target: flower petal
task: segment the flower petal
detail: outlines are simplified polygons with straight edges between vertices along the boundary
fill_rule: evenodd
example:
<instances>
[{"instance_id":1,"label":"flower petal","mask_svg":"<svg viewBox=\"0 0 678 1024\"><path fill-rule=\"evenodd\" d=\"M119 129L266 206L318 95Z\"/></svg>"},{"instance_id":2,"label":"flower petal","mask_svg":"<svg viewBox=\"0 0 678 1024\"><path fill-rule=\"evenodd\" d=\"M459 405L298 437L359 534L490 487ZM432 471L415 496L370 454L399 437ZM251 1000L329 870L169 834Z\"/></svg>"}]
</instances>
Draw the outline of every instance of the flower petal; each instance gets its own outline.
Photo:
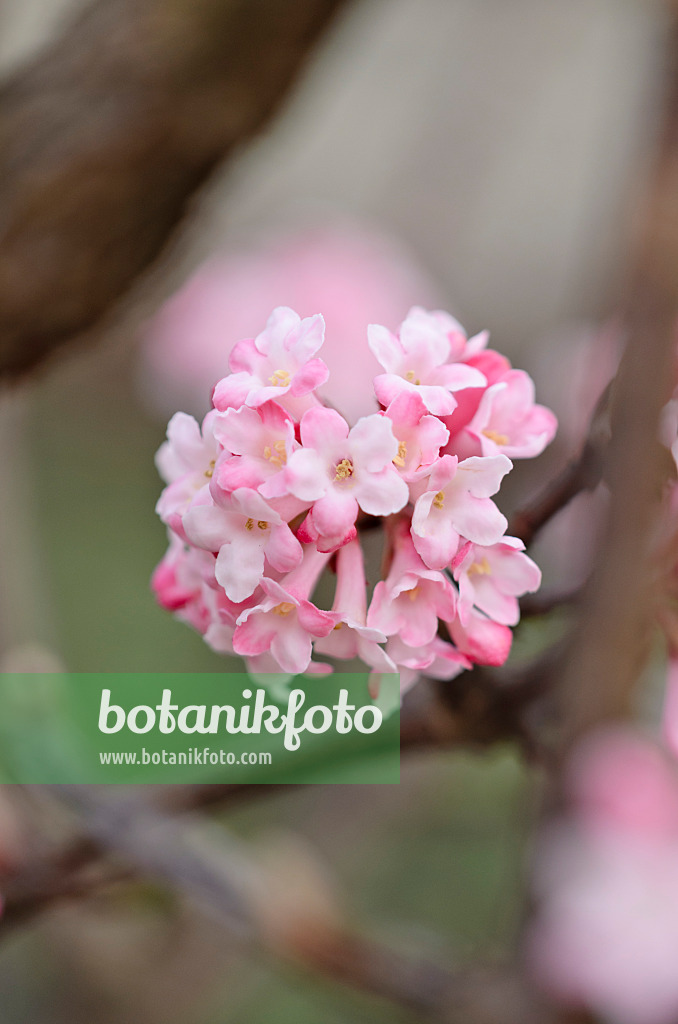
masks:
<instances>
[{"instance_id":1,"label":"flower petal","mask_svg":"<svg viewBox=\"0 0 678 1024\"><path fill-rule=\"evenodd\" d=\"M215 578L231 601L238 603L244 601L253 594L263 575L264 567L264 539L256 537L246 542L240 537L235 540L222 546L217 557L215 569Z\"/></svg>"},{"instance_id":2,"label":"flower petal","mask_svg":"<svg viewBox=\"0 0 678 1024\"><path fill-rule=\"evenodd\" d=\"M457 532L467 539L482 545L489 545L497 543L501 538L507 528L508 524L506 519L491 499L487 498L476 498L472 494L466 493L455 500L450 512L450 520Z\"/></svg>"}]
</instances>

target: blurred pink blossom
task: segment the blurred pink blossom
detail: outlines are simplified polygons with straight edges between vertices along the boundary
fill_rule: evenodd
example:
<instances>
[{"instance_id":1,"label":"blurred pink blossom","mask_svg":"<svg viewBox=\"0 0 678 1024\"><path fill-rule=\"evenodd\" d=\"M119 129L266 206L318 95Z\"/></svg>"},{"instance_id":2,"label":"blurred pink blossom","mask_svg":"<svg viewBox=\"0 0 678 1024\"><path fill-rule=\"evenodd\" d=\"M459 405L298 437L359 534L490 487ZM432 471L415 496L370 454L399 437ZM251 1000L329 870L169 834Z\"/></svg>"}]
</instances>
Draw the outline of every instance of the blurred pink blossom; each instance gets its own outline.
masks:
<instances>
[{"instance_id":1,"label":"blurred pink blossom","mask_svg":"<svg viewBox=\"0 0 678 1024\"><path fill-rule=\"evenodd\" d=\"M678 779L676 766L663 751L639 735L619 730L593 737L574 755L568 780L572 812L545 836L537 852L535 878L539 908L530 936L528 954L538 980L554 994L574 1006L586 1006L616 1024L673 1024L678 1016Z\"/></svg>"},{"instance_id":2,"label":"blurred pink blossom","mask_svg":"<svg viewBox=\"0 0 678 1024\"><path fill-rule=\"evenodd\" d=\"M331 373L331 386L322 393L352 424L361 416L377 410L371 381L381 368L364 341L369 323L399 323L415 301L433 307L440 299L439 292L421 268L394 240L378 231L364 229L347 220L323 226L296 229L270 237L259 244L234 248L206 262L163 307L150 323L141 352L140 391L166 416L177 408L187 408L201 416L209 403L212 387L227 374L229 354L236 341L254 336L273 308L287 305L307 318L321 309L326 325L326 340L321 354Z\"/></svg>"}]
</instances>

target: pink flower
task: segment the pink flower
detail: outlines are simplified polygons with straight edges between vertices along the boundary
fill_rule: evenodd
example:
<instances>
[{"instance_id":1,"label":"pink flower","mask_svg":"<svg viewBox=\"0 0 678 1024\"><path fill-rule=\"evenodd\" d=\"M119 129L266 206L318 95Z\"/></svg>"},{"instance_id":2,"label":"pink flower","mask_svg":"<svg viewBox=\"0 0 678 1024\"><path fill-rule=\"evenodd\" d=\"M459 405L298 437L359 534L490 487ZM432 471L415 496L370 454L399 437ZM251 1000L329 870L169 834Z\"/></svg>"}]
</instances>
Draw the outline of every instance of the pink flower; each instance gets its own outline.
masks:
<instances>
[{"instance_id":1,"label":"pink flower","mask_svg":"<svg viewBox=\"0 0 678 1024\"><path fill-rule=\"evenodd\" d=\"M172 531L168 531L169 547L152 575L151 586L157 601L160 606L175 613L180 618L203 634L207 628L210 620L209 599L209 583L214 571L214 558L211 554L186 545Z\"/></svg>"},{"instance_id":2,"label":"pink flower","mask_svg":"<svg viewBox=\"0 0 678 1024\"><path fill-rule=\"evenodd\" d=\"M193 549L186 550L183 542L169 531L169 548L153 572L151 580L151 587L159 605L167 610L176 611L200 595L202 583L201 574L192 572L193 564Z\"/></svg>"},{"instance_id":3,"label":"pink flower","mask_svg":"<svg viewBox=\"0 0 678 1024\"><path fill-rule=\"evenodd\" d=\"M471 421L476 413L481 400L488 386L494 384L512 368L507 358L493 350L485 349L467 359L468 364L479 370L486 379L486 386L466 389L456 393L457 406L452 414L443 418L443 422L450 432L450 439L442 454L455 454L461 459L479 454L477 442L469 436L465 429Z\"/></svg>"},{"instance_id":4,"label":"pink flower","mask_svg":"<svg viewBox=\"0 0 678 1024\"><path fill-rule=\"evenodd\" d=\"M186 535L193 544L208 551L218 552L215 568L216 580L231 601L241 602L250 597L263 577L265 558L275 570L286 572L295 567L302 558L301 545L288 526L255 490L240 488L229 495L222 494L214 502L210 499L204 503L194 503L182 519Z\"/></svg>"},{"instance_id":5,"label":"pink flower","mask_svg":"<svg viewBox=\"0 0 678 1024\"><path fill-rule=\"evenodd\" d=\"M332 666L311 662L314 643L320 654L346 659L359 657L373 669L373 680L400 667L405 688L423 671L447 680L474 662L500 665L508 656L513 638L508 626L518 621L518 596L539 586L540 573L515 539L502 537L508 523L491 499L512 464L505 454L458 456L464 447L478 450L495 426L510 421L516 453L531 454L542 444L536 423L555 425L548 412L534 405L531 381L486 347L486 331L470 340L450 315L412 307L397 337L378 327L370 327L370 345L387 372L377 376L374 389L386 408L360 419L353 427L314 393L328 373L316 355L323 341L323 321L319 314L303 320L288 307L276 308L258 338L237 343L230 356L231 375L218 383L202 431L190 416L174 417L157 461L168 482L157 508L172 532L170 548L152 581L160 601L200 630L215 650L242 654L253 673L273 671L279 683L297 671L327 673ZM394 544L388 578L377 583L368 613L363 556L357 537L359 517L394 518L410 503L407 514L386 524ZM336 550L337 578L332 612L319 611L309 600L317 579ZM452 644L438 637L441 624L446 625Z\"/></svg>"},{"instance_id":6,"label":"pink flower","mask_svg":"<svg viewBox=\"0 0 678 1024\"><path fill-rule=\"evenodd\" d=\"M385 581L380 581L376 584L367 619L369 625L381 630L387 635L397 634L407 646L418 648L427 645L436 636L439 619L450 620L456 616L456 595L453 585L441 572L428 569L415 550L407 524L402 522L394 533L395 554L391 568Z\"/></svg>"},{"instance_id":7,"label":"pink flower","mask_svg":"<svg viewBox=\"0 0 678 1024\"><path fill-rule=\"evenodd\" d=\"M497 544L486 546L469 543L459 551L453 564L453 574L459 585L460 597L458 615L463 624L467 622L470 608L475 606L496 622L509 626L517 624L521 615L517 597L538 590L541 583L541 572L537 566L524 552L524 544L518 538L504 537Z\"/></svg>"},{"instance_id":8,"label":"pink flower","mask_svg":"<svg viewBox=\"0 0 678 1024\"><path fill-rule=\"evenodd\" d=\"M530 458L539 455L555 436L557 424L554 414L544 406L535 404L534 384L528 374L520 370L510 370L496 383L490 386L482 396L477 411L466 429L471 437L477 441L482 455L488 456L503 453L512 458Z\"/></svg>"},{"instance_id":9,"label":"pink flower","mask_svg":"<svg viewBox=\"0 0 678 1024\"><path fill-rule=\"evenodd\" d=\"M451 562L457 551L461 537L480 544L488 545L498 542L505 530L508 522L489 498L498 491L503 477L511 468L510 460L501 454L490 458L472 457L460 463L455 456L444 455L435 465L427 483L427 489L416 501L412 522L412 534L415 547L428 568L441 569Z\"/></svg>"},{"instance_id":10,"label":"pink flower","mask_svg":"<svg viewBox=\"0 0 678 1024\"><path fill-rule=\"evenodd\" d=\"M301 421L300 432L303 447L292 452L284 476L284 486L291 494L313 506L302 527L300 537L317 542L320 551L331 552L354 537L358 509L375 516L389 515L401 510L408 501L408 489L393 463L398 451L398 443L393 433L390 420L378 414L363 418L349 431L347 422L333 410L318 407L306 413ZM261 489L266 497L274 497L283 493L279 487L273 488L270 480Z\"/></svg>"},{"instance_id":11,"label":"pink flower","mask_svg":"<svg viewBox=\"0 0 678 1024\"><path fill-rule=\"evenodd\" d=\"M462 363L448 361L453 350L463 352L466 345L466 336L457 321L443 313L429 313L415 306L401 326L399 336L393 335L387 328L372 324L368 330L369 346L386 373L376 376L374 382L375 392L382 405L387 406L403 391L419 394L429 412L441 416L452 414L457 404L452 393L467 388L486 386L486 379L480 371Z\"/></svg>"},{"instance_id":12,"label":"pink flower","mask_svg":"<svg viewBox=\"0 0 678 1024\"><path fill-rule=\"evenodd\" d=\"M225 491L233 491L240 487L258 488L265 481L283 471L289 457L297 445L294 438L294 421L277 403L269 401L254 409L244 406L237 409L231 408L214 420L214 434L226 452L233 456L220 459L215 468L212 479L214 485Z\"/></svg>"},{"instance_id":13,"label":"pink flower","mask_svg":"<svg viewBox=\"0 0 678 1024\"><path fill-rule=\"evenodd\" d=\"M639 734L618 727L599 732L580 745L568 769L567 778L568 789L579 817L590 831L611 828L646 837L653 836L658 838L673 837L678 843L678 781L675 764L660 747L655 745Z\"/></svg>"},{"instance_id":14,"label":"pink flower","mask_svg":"<svg viewBox=\"0 0 678 1024\"><path fill-rule=\"evenodd\" d=\"M543 848L542 856L551 862L542 866L538 886L546 899L531 933L528 951L538 978L554 995L575 1006L586 1005L617 1024L674 1024L678 1010L678 975L676 971L676 951L678 944L678 846L635 845L613 834L595 839L575 832L552 839L557 849Z\"/></svg>"},{"instance_id":15,"label":"pink flower","mask_svg":"<svg viewBox=\"0 0 678 1024\"><path fill-rule=\"evenodd\" d=\"M535 883L539 899L538 912L529 937L528 956L538 980L554 994L575 1007L585 1006L603 1017L624 1024L673 1024L678 1014L678 974L675 963L678 946L678 781L674 765L642 737L620 731L596 736L575 754L570 776L572 813L544 836L537 852Z\"/></svg>"},{"instance_id":16,"label":"pink flower","mask_svg":"<svg viewBox=\"0 0 678 1024\"><path fill-rule=\"evenodd\" d=\"M335 615L320 610L307 599L329 557L308 546L301 565L280 583L264 577L260 582L264 597L257 605L244 611L238 619L233 639L233 645L235 652L249 658L269 651L282 670L296 675L307 670L311 661L313 638L325 637L333 628L336 620Z\"/></svg>"},{"instance_id":17,"label":"pink flower","mask_svg":"<svg viewBox=\"0 0 678 1024\"><path fill-rule=\"evenodd\" d=\"M513 636L511 629L504 625L494 621L472 607L466 614L464 624L459 618L446 622L449 633L456 647L473 662L486 665L499 666L504 664L510 653Z\"/></svg>"},{"instance_id":18,"label":"pink flower","mask_svg":"<svg viewBox=\"0 0 678 1024\"><path fill-rule=\"evenodd\" d=\"M358 657L367 665L381 672L395 672L396 666L379 645L387 640L385 634L378 629L366 625L366 584L362 551L360 544L356 539L339 549L337 557L337 582L332 610L336 621L333 630L324 638L315 642L315 652L346 660Z\"/></svg>"},{"instance_id":19,"label":"pink flower","mask_svg":"<svg viewBox=\"0 0 678 1024\"><path fill-rule=\"evenodd\" d=\"M238 619L246 609L255 607L262 598L262 590L258 586L252 595L241 602L233 602L226 595L223 589L215 584L208 599L207 603L209 614L209 624L204 634L205 642L217 653L229 655L234 655L233 638Z\"/></svg>"},{"instance_id":20,"label":"pink flower","mask_svg":"<svg viewBox=\"0 0 678 1024\"><path fill-rule=\"evenodd\" d=\"M398 443L398 452L393 462L403 478L408 481L417 479L425 473L439 457L440 449L448 440L450 433L439 418L428 414L421 396L413 392L403 391L390 404L384 414L391 420L393 432Z\"/></svg>"},{"instance_id":21,"label":"pink flower","mask_svg":"<svg viewBox=\"0 0 678 1024\"><path fill-rule=\"evenodd\" d=\"M216 409L223 411L230 407L239 408L242 404L255 407L272 400L284 403L285 396L300 398L308 395L328 379L328 369L323 361L313 357L322 345L324 336L324 321L320 314L302 320L294 311L286 307L277 307L270 316L265 329L254 339L239 341L231 351L229 362L231 373L215 386L212 400Z\"/></svg>"},{"instance_id":22,"label":"pink flower","mask_svg":"<svg viewBox=\"0 0 678 1024\"><path fill-rule=\"evenodd\" d=\"M213 432L215 414L212 410L205 417L201 428L192 416L177 412L170 420L167 430L167 439L161 446L156 455L156 464L159 472L168 485L163 491L156 506L156 512L164 522L182 536L181 517L200 490L207 487L212 476L215 464L221 450Z\"/></svg>"},{"instance_id":23,"label":"pink flower","mask_svg":"<svg viewBox=\"0 0 678 1024\"><path fill-rule=\"evenodd\" d=\"M400 674L400 683L401 695L413 686L424 672L430 677L446 681L455 678L462 670L472 668L472 663L451 644L437 636L426 644L418 647L410 647L397 634L389 637L386 647L386 652L396 665ZM373 673L370 680L370 692L378 692L379 684L378 674Z\"/></svg>"}]
</instances>

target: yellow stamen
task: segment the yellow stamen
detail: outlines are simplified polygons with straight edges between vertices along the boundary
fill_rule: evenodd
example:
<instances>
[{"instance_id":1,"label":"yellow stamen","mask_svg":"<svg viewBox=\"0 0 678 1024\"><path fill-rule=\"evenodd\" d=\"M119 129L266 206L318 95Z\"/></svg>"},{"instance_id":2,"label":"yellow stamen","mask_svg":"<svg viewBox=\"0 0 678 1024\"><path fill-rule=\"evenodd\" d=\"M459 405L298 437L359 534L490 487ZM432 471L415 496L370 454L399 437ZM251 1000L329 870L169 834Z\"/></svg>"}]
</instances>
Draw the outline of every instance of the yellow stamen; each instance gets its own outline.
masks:
<instances>
[{"instance_id":1,"label":"yellow stamen","mask_svg":"<svg viewBox=\"0 0 678 1024\"><path fill-rule=\"evenodd\" d=\"M209 463L209 468L205 471L204 476L208 479L212 478L215 465L215 460L211 460L210 465Z\"/></svg>"},{"instance_id":2,"label":"yellow stamen","mask_svg":"<svg viewBox=\"0 0 678 1024\"><path fill-rule=\"evenodd\" d=\"M264 530L268 529L269 525L267 521L258 521L257 525L259 529L263 531Z\"/></svg>"},{"instance_id":3,"label":"yellow stamen","mask_svg":"<svg viewBox=\"0 0 678 1024\"><path fill-rule=\"evenodd\" d=\"M286 445L284 440L279 440L273 443L273 447L266 445L263 451L264 458L275 465L281 466L286 464Z\"/></svg>"},{"instance_id":4,"label":"yellow stamen","mask_svg":"<svg viewBox=\"0 0 678 1024\"><path fill-rule=\"evenodd\" d=\"M337 465L335 471L335 481L340 481L348 479L353 476L354 468L353 463L348 459L344 457Z\"/></svg>"},{"instance_id":5,"label":"yellow stamen","mask_svg":"<svg viewBox=\"0 0 678 1024\"><path fill-rule=\"evenodd\" d=\"M290 383L290 375L288 371L280 369L277 369L269 379L269 383L277 387L287 387Z\"/></svg>"},{"instance_id":6,"label":"yellow stamen","mask_svg":"<svg viewBox=\"0 0 678 1024\"><path fill-rule=\"evenodd\" d=\"M406 373L405 378L408 382L413 382L417 386L421 385L421 380L418 378L416 378L415 372L410 370Z\"/></svg>"},{"instance_id":7,"label":"yellow stamen","mask_svg":"<svg viewBox=\"0 0 678 1024\"><path fill-rule=\"evenodd\" d=\"M484 436L501 446L509 444L509 437L496 431L489 429L482 430Z\"/></svg>"},{"instance_id":8,"label":"yellow stamen","mask_svg":"<svg viewBox=\"0 0 678 1024\"><path fill-rule=\"evenodd\" d=\"M407 453L407 448L406 443L401 441L398 446L398 453L394 459L392 460L394 464L400 468L403 468L405 465L405 461Z\"/></svg>"},{"instance_id":9,"label":"yellow stamen","mask_svg":"<svg viewBox=\"0 0 678 1024\"><path fill-rule=\"evenodd\" d=\"M492 571L489 563L487 557L483 557L481 561L472 563L468 570L468 575L470 576L475 574L484 575L490 575Z\"/></svg>"},{"instance_id":10,"label":"yellow stamen","mask_svg":"<svg viewBox=\"0 0 678 1024\"><path fill-rule=\"evenodd\" d=\"M433 500L433 506L437 509L443 509L445 496L443 491L439 491L435 496Z\"/></svg>"},{"instance_id":11,"label":"yellow stamen","mask_svg":"<svg viewBox=\"0 0 678 1024\"><path fill-rule=\"evenodd\" d=\"M342 622L338 622L333 628L336 632L336 630L340 630L342 626Z\"/></svg>"},{"instance_id":12,"label":"yellow stamen","mask_svg":"<svg viewBox=\"0 0 678 1024\"><path fill-rule=\"evenodd\" d=\"M295 605L289 602L284 602L279 604L272 609L273 613L282 616L287 616L290 612L294 610Z\"/></svg>"},{"instance_id":13,"label":"yellow stamen","mask_svg":"<svg viewBox=\"0 0 678 1024\"><path fill-rule=\"evenodd\" d=\"M282 466L286 464L286 446L284 440L279 440L274 443L274 448L277 454L271 456L270 460L273 464Z\"/></svg>"},{"instance_id":14,"label":"yellow stamen","mask_svg":"<svg viewBox=\"0 0 678 1024\"><path fill-rule=\"evenodd\" d=\"M247 530L251 531L254 527L254 521L252 518L248 518L245 525Z\"/></svg>"},{"instance_id":15,"label":"yellow stamen","mask_svg":"<svg viewBox=\"0 0 678 1024\"><path fill-rule=\"evenodd\" d=\"M415 586L415 587L407 591L406 592L410 600L411 601L415 601L418 597L420 592L419 587Z\"/></svg>"}]
</instances>

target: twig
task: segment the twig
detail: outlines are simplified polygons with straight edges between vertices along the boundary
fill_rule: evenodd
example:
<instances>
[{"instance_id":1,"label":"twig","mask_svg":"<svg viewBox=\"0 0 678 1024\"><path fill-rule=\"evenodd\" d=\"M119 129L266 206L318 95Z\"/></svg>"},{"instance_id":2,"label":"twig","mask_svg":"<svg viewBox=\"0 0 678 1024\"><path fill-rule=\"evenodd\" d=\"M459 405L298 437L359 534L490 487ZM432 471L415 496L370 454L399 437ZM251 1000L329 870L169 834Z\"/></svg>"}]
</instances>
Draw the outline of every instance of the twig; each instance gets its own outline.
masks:
<instances>
[{"instance_id":1,"label":"twig","mask_svg":"<svg viewBox=\"0 0 678 1024\"><path fill-rule=\"evenodd\" d=\"M26 372L62 342L94 325L159 253L195 192L222 158L255 133L275 113L319 35L344 0L161 0L96 0L51 47L9 81L0 93L0 377Z\"/></svg>"},{"instance_id":2,"label":"twig","mask_svg":"<svg viewBox=\"0 0 678 1024\"><path fill-rule=\"evenodd\" d=\"M490 745L497 742L516 742L527 756L546 760L550 758L549 736L540 737L540 726L552 713L552 708L542 705L551 688L562 654L563 644L550 649L533 663L511 672L476 669L459 677L452 685L424 679L407 694L401 713L401 753L448 748L458 745ZM3 916L0 922L0 936L16 924L23 924L55 902L101 888L124 877L115 865L92 874L90 869L101 866L101 849L89 836L79 834L64 848L26 867L21 874L7 882ZM211 808L227 809L240 803L273 794L280 795L293 787L283 785L208 784L161 787L154 793L154 806L158 812L175 815Z\"/></svg>"},{"instance_id":3,"label":"twig","mask_svg":"<svg viewBox=\"0 0 678 1024\"><path fill-rule=\"evenodd\" d=\"M566 637L549 648L533 662L518 669L498 671L479 667L456 678L452 684L433 680L423 680L405 696L401 713L401 750L418 750L426 748L447 748L459 745L488 746L498 742L512 742L530 759L550 764L553 754L553 730L549 723L554 716L552 695L569 641Z\"/></svg>"},{"instance_id":4,"label":"twig","mask_svg":"<svg viewBox=\"0 0 678 1024\"><path fill-rule=\"evenodd\" d=\"M567 590L541 590L534 594L529 594L520 599L520 608L521 620L544 616L559 608L572 607L582 600L584 589L583 584Z\"/></svg>"},{"instance_id":5,"label":"twig","mask_svg":"<svg viewBox=\"0 0 678 1024\"><path fill-rule=\"evenodd\" d=\"M614 384L612 381L600 397L590 421L587 436L579 456L568 463L560 474L553 480L528 504L514 514L508 528L508 534L519 538L528 546L543 527L581 491L594 489L603 477L605 453L610 437L609 406Z\"/></svg>"},{"instance_id":6,"label":"twig","mask_svg":"<svg viewBox=\"0 0 678 1024\"><path fill-rule=\"evenodd\" d=\"M304 905L288 904L282 935L276 929L272 945L266 929L266 910L271 882L244 847L222 831L216 844L203 834L197 842L198 822L184 819L179 823L165 815L143 798L102 798L92 786L50 787L75 810L91 842L104 853L123 857L133 870L155 878L188 895L201 909L223 924L234 941L281 955L290 961L443 1024L555 1024L559 1017L513 972L498 969L457 973L424 958L415 960L347 929L330 911L324 914L310 913Z\"/></svg>"},{"instance_id":7,"label":"twig","mask_svg":"<svg viewBox=\"0 0 678 1024\"><path fill-rule=\"evenodd\" d=\"M3 913L0 922L0 934L28 922L37 914L61 900L89 894L110 885L130 878L129 870L121 870L120 866L103 861L101 847L85 832L76 835L63 847L46 855L27 865L19 875L8 879L4 893ZM249 802L272 792L281 793L291 788L285 785L277 786L237 784L208 784L159 787L155 792L155 808L158 813L180 815L216 806L226 809L244 800Z\"/></svg>"},{"instance_id":8,"label":"twig","mask_svg":"<svg viewBox=\"0 0 678 1024\"><path fill-rule=\"evenodd\" d=\"M658 441L659 414L675 383L676 320L678 313L678 22L676 18L668 55L668 93L662 146L645 207L638 253L626 291L628 342L617 379L611 413L612 439L606 459L606 479L611 491L606 530L562 682L561 700L565 722L565 750L584 732L608 720L624 717L629 713L633 690L649 653L654 609L653 529L658 514L665 471L665 455Z\"/></svg>"}]
</instances>

